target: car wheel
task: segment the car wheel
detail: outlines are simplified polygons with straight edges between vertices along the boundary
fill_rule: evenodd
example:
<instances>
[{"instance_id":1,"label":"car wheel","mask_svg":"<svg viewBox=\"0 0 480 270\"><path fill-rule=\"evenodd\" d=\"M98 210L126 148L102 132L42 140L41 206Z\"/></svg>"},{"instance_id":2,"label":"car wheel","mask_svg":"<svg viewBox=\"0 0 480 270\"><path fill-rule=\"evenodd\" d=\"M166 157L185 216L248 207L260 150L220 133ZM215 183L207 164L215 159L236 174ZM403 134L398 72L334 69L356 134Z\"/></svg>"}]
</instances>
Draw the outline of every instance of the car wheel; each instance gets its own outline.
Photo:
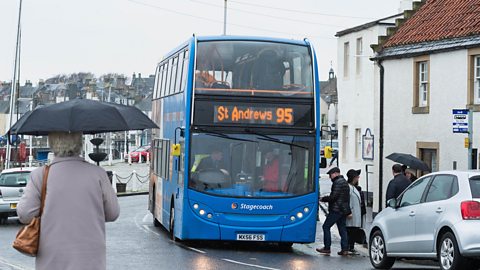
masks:
<instances>
[{"instance_id":1,"label":"car wheel","mask_svg":"<svg viewBox=\"0 0 480 270\"><path fill-rule=\"evenodd\" d=\"M467 260L460 254L455 236L450 232L446 232L448 233L443 234L439 245L438 252L438 260L440 264L440 268L443 270L465 269Z\"/></svg>"},{"instance_id":2,"label":"car wheel","mask_svg":"<svg viewBox=\"0 0 480 270\"><path fill-rule=\"evenodd\" d=\"M159 227L161 225L160 223L155 216L156 200L156 190L154 187L153 192L152 201L153 223L154 227Z\"/></svg>"},{"instance_id":3,"label":"car wheel","mask_svg":"<svg viewBox=\"0 0 480 270\"><path fill-rule=\"evenodd\" d=\"M169 225L170 238L173 242L174 241L176 240L174 231L175 223L175 210L173 202L170 209L170 227Z\"/></svg>"},{"instance_id":4,"label":"car wheel","mask_svg":"<svg viewBox=\"0 0 480 270\"><path fill-rule=\"evenodd\" d=\"M382 233L379 229L372 234L370 241L369 250L369 255L372 266L377 269L390 269L393 265L395 261L395 258L388 257L386 251L386 247L384 238Z\"/></svg>"}]
</instances>

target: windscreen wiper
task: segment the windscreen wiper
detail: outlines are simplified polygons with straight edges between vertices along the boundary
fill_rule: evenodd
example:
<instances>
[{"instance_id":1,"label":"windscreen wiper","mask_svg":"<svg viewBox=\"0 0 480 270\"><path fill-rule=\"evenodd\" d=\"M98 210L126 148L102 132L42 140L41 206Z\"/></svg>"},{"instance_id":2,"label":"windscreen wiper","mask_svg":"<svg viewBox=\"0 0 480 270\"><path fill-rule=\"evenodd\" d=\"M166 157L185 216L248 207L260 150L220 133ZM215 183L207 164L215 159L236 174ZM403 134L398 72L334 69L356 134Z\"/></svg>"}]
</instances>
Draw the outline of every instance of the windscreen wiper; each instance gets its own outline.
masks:
<instances>
[{"instance_id":1,"label":"windscreen wiper","mask_svg":"<svg viewBox=\"0 0 480 270\"><path fill-rule=\"evenodd\" d=\"M203 128L201 128L197 129L203 132L208 135L218 137L232 140L250 142L255 142L256 144L256 141L252 140L239 138L233 137L224 133L219 132L215 131L210 131Z\"/></svg>"},{"instance_id":2,"label":"windscreen wiper","mask_svg":"<svg viewBox=\"0 0 480 270\"><path fill-rule=\"evenodd\" d=\"M302 148L306 150L308 150L308 148L303 146L288 142L283 141L277 138L272 137L261 133L256 132L250 129L246 128L245 131L245 132L263 137L258 139L267 141L274 142L291 146Z\"/></svg>"}]
</instances>

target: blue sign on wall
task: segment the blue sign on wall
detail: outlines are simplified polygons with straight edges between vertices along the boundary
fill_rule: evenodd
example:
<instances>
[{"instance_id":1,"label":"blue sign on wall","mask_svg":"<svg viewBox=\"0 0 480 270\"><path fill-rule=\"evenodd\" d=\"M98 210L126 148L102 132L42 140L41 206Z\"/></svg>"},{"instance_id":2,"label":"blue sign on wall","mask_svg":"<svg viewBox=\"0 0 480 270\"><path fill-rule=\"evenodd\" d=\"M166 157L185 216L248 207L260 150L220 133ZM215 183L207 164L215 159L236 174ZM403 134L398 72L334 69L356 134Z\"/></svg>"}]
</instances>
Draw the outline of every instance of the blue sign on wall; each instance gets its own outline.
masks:
<instances>
[{"instance_id":1,"label":"blue sign on wall","mask_svg":"<svg viewBox=\"0 0 480 270\"><path fill-rule=\"evenodd\" d=\"M452 110L453 114L453 133L468 133L469 124L468 120L468 116L469 110L467 109L454 109Z\"/></svg>"}]
</instances>

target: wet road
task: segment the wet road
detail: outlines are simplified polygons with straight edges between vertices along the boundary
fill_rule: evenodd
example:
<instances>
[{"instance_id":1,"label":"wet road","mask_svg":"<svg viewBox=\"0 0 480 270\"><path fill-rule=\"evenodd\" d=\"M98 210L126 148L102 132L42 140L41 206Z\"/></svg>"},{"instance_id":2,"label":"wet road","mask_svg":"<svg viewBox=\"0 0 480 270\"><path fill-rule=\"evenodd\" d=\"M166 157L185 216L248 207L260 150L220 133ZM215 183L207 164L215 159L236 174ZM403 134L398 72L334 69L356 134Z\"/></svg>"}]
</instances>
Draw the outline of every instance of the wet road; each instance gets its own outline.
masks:
<instances>
[{"instance_id":1,"label":"wet road","mask_svg":"<svg viewBox=\"0 0 480 270\"><path fill-rule=\"evenodd\" d=\"M315 248L322 243L302 245L296 243L292 249L285 250L273 245L260 245L243 243L201 242L174 242L169 239L165 230L153 226L152 218L147 210L148 195L119 197L121 208L121 215L116 222L107 224L107 269L233 269L329 269L372 269L368 257L364 255L358 256L340 257L335 254L331 256L323 256L316 253ZM34 259L20 254L10 246L20 226L15 218L10 218L7 225L0 225L0 270L34 269ZM398 262L394 265L394 269L436 269L429 266L417 265L402 262ZM334 243L332 251L338 250L338 240L333 237ZM321 234L316 238L321 240Z\"/></svg>"}]
</instances>

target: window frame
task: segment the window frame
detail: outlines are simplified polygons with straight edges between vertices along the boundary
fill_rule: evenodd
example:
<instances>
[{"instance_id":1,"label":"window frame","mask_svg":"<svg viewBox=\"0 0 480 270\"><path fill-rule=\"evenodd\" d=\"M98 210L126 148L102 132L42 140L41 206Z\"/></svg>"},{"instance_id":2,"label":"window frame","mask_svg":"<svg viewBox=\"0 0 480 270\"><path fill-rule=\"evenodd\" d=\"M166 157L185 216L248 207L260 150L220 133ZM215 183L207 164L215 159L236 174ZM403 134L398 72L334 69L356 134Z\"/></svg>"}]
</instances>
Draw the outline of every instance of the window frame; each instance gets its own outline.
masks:
<instances>
[{"instance_id":1,"label":"window frame","mask_svg":"<svg viewBox=\"0 0 480 270\"><path fill-rule=\"evenodd\" d=\"M430 59L429 55L414 58L413 65L414 77L413 84L413 101L412 114L425 114L429 113L430 101L430 75L431 71L430 66ZM422 85L425 88L422 92ZM422 71L422 67L424 68Z\"/></svg>"},{"instance_id":2,"label":"window frame","mask_svg":"<svg viewBox=\"0 0 480 270\"><path fill-rule=\"evenodd\" d=\"M350 43L348 42L344 42L344 49L343 70L343 76L344 78L348 78L349 76L349 67L350 49Z\"/></svg>"},{"instance_id":3,"label":"window frame","mask_svg":"<svg viewBox=\"0 0 480 270\"><path fill-rule=\"evenodd\" d=\"M364 38L360 37L356 39L356 53L355 57L356 61L356 75L360 75L362 72L362 67L363 43L363 39Z\"/></svg>"}]
</instances>

